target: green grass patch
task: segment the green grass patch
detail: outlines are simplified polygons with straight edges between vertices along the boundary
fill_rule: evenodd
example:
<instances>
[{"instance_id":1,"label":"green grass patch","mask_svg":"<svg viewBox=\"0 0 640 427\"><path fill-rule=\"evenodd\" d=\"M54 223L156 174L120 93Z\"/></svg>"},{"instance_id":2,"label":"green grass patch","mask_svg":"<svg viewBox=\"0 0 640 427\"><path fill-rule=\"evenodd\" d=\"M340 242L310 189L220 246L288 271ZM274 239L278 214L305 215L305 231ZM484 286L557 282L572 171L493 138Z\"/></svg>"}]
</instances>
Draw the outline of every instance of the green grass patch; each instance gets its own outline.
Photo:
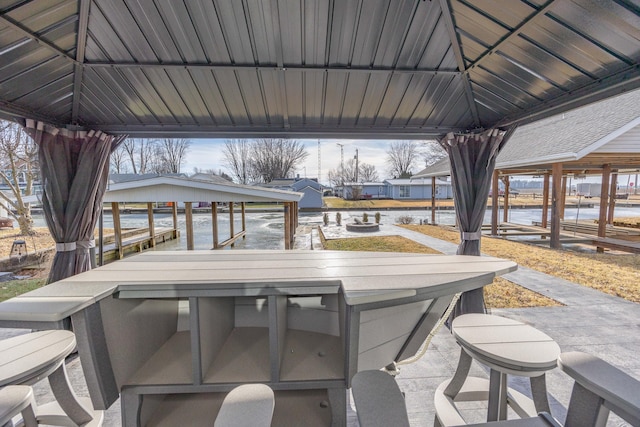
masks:
<instances>
[{"instance_id":1,"label":"green grass patch","mask_svg":"<svg viewBox=\"0 0 640 427\"><path fill-rule=\"evenodd\" d=\"M25 293L39 288L45 285L47 280L46 278L38 278L36 279L31 279L15 280L0 282L0 302L20 295Z\"/></svg>"}]
</instances>

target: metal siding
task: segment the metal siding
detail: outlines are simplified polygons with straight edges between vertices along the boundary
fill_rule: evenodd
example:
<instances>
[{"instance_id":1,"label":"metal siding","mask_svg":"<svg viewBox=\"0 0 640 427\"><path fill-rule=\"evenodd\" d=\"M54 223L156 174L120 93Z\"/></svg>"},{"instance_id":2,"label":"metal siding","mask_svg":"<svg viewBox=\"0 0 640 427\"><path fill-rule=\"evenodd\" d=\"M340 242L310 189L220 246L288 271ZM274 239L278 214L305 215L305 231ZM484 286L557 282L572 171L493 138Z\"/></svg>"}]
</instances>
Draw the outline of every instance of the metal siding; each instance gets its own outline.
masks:
<instances>
[{"instance_id":1,"label":"metal siding","mask_svg":"<svg viewBox=\"0 0 640 427\"><path fill-rule=\"evenodd\" d=\"M471 111L477 107L481 125L492 126L506 117L525 119L537 110L547 111L593 88L602 92L579 99L573 106L625 90L640 87L640 14L633 4L612 0L516 0L504 3L490 0L449 0L445 2L413 0L188 0L90 0L82 84L72 86L80 6L78 0L33 0L29 2L0 1L0 101L4 112L32 111L64 125L70 118L72 105L79 103L78 122L100 125L112 132L130 132L128 125L156 126L156 132L172 125L177 132L201 132L200 125L207 125L207 133L222 126L221 132L276 132L300 136L309 130L348 137L360 131L392 138L438 125L437 133L467 129L478 125ZM433 73L458 69L459 59L467 64L480 58L480 62L460 75ZM450 41L451 34L455 34L464 58L455 58L459 51ZM97 67L96 62L117 63L115 67ZM79 86L84 92L76 95L68 91Z\"/></svg>"},{"instance_id":2,"label":"metal siding","mask_svg":"<svg viewBox=\"0 0 640 427\"><path fill-rule=\"evenodd\" d=\"M636 126L636 127L621 135L597 150L594 150L594 153L640 153L640 126Z\"/></svg>"}]
</instances>

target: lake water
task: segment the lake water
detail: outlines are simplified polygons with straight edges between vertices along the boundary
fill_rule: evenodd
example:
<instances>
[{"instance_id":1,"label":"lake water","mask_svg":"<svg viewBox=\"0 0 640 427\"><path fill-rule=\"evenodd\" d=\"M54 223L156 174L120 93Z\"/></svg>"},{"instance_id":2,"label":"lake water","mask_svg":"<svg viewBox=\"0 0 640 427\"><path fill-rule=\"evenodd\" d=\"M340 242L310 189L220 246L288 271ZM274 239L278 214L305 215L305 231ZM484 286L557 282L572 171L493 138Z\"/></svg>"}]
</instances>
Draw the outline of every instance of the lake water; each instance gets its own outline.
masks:
<instances>
[{"instance_id":1,"label":"lake water","mask_svg":"<svg viewBox=\"0 0 640 427\"><path fill-rule=\"evenodd\" d=\"M236 241L235 249L284 249L283 230L284 221L282 212L248 212L246 214L246 238ZM193 213L194 231L194 249L211 249L213 245L211 219L211 213ZM400 216L411 216L416 224L422 221L431 222L431 210L406 210L380 211L382 224L395 224ZM509 209L509 222L531 226L532 221L541 221L542 209ZM186 227L184 214L179 214L178 218L180 234L180 238L158 246L158 250L186 250ZM599 208L582 208L565 209L565 221L592 219L597 219L599 215ZM147 214L143 213L121 214L122 228L147 227ZM300 213L299 218L300 225L321 225L323 221L323 212ZM219 242L229 238L229 216L225 213L218 213L219 229ZM455 215L453 210L436 211L436 223L450 225L455 224ZM374 220L375 211L341 211L343 224L354 218L361 218L364 212L368 213L370 222ZM171 214L159 213L154 215L155 227L173 227ZM616 217L640 216L640 208L616 207ZM107 213L104 220L104 228L113 228L112 216ZM236 231L242 230L240 214L236 212L234 226ZM34 216L36 226L45 226L44 217ZM491 210L486 210L484 223L491 223ZM335 210L329 213L330 222L335 223ZM502 219L503 212L501 210L498 218Z\"/></svg>"}]
</instances>

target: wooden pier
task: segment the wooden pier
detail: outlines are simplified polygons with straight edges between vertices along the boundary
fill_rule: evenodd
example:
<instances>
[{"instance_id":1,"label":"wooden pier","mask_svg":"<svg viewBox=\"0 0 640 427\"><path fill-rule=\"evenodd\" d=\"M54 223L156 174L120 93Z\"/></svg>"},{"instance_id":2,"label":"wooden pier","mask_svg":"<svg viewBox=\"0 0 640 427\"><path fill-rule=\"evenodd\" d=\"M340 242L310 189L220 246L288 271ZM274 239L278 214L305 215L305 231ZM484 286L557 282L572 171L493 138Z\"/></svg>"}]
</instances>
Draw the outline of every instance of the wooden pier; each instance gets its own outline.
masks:
<instances>
[{"instance_id":1,"label":"wooden pier","mask_svg":"<svg viewBox=\"0 0 640 427\"><path fill-rule=\"evenodd\" d=\"M176 239L179 235L179 231L170 227L154 228L154 235L150 236L149 228L139 228L127 230L122 230L122 244L119 249L114 234L104 236L102 249L103 253L103 263L111 262L120 259L128 254L141 252L165 241ZM98 241L95 245L98 246Z\"/></svg>"}]
</instances>

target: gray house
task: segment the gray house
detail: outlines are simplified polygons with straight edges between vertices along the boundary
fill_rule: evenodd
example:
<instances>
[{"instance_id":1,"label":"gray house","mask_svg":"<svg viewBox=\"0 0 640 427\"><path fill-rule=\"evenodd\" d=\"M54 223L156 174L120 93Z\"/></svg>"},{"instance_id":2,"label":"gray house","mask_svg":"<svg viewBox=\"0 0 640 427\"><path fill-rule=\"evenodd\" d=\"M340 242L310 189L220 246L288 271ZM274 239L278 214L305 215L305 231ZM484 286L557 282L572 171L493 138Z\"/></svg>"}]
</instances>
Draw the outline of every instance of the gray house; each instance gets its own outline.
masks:
<instances>
[{"instance_id":1,"label":"gray house","mask_svg":"<svg viewBox=\"0 0 640 427\"><path fill-rule=\"evenodd\" d=\"M430 179L390 179L384 181L388 197L395 200L414 200L431 199L432 195L432 184ZM452 188L450 182L440 182L436 184L436 192L435 197L438 199L448 199L453 197Z\"/></svg>"},{"instance_id":2,"label":"gray house","mask_svg":"<svg viewBox=\"0 0 640 427\"><path fill-rule=\"evenodd\" d=\"M317 179L305 178L298 178L285 178L277 179L265 184L261 184L262 187L299 192L304 194L304 195L297 205L301 209L320 209L323 205L322 194L323 196L323 188L322 184L318 183Z\"/></svg>"}]
</instances>

